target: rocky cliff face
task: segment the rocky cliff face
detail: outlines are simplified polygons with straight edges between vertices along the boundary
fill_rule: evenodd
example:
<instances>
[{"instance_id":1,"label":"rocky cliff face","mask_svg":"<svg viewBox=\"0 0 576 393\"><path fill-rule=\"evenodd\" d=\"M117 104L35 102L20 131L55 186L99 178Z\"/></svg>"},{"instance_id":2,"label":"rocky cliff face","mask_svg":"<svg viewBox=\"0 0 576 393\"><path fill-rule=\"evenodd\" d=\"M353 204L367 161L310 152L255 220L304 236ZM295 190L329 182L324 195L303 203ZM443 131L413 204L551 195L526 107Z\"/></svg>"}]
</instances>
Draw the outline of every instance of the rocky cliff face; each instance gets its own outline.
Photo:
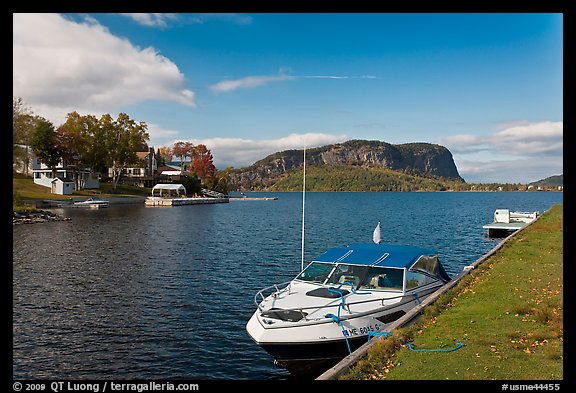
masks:
<instances>
[{"instance_id":1,"label":"rocky cliff face","mask_svg":"<svg viewBox=\"0 0 576 393\"><path fill-rule=\"evenodd\" d=\"M306 150L306 166L324 165L339 166L345 165L381 167L431 177L437 177L463 181L458 172L449 150L442 146L428 143L414 143L394 145L385 142L373 141L352 140L344 143ZM273 184L275 180L285 176L287 172L300 168L303 163L303 150L288 150L272 154L247 168L239 169L231 173L230 180L231 189L242 190L249 190L256 189Z\"/></svg>"}]
</instances>

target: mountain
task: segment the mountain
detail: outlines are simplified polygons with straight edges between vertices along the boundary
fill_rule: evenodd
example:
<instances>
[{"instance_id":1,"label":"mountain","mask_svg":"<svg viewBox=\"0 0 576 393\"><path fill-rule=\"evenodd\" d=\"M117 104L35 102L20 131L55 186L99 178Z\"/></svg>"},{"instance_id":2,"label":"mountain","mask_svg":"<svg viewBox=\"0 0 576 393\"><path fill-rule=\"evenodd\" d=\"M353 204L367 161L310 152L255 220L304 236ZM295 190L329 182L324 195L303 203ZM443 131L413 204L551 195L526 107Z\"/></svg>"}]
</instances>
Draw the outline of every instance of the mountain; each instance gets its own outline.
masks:
<instances>
[{"instance_id":1,"label":"mountain","mask_svg":"<svg viewBox=\"0 0 576 393\"><path fill-rule=\"evenodd\" d=\"M345 142L306 150L306 166L330 169L330 173L322 172L329 176L333 176L334 168L363 168L369 170L379 171L379 178L383 169L394 171L395 175L404 174L434 179L442 179L464 183L454 163L452 155L448 149L440 145L427 143L411 143L395 145L379 141L353 140ZM230 188L239 191L268 189L280 180L288 177L292 173L303 168L303 150L287 150L272 154L248 167L231 171L229 179ZM347 187L335 187L340 190Z\"/></svg>"},{"instance_id":2,"label":"mountain","mask_svg":"<svg viewBox=\"0 0 576 393\"><path fill-rule=\"evenodd\" d=\"M548 177L544 179L539 180L535 182L529 183L529 187L530 186L550 187L563 186L563 174L559 175L557 175Z\"/></svg>"}]
</instances>

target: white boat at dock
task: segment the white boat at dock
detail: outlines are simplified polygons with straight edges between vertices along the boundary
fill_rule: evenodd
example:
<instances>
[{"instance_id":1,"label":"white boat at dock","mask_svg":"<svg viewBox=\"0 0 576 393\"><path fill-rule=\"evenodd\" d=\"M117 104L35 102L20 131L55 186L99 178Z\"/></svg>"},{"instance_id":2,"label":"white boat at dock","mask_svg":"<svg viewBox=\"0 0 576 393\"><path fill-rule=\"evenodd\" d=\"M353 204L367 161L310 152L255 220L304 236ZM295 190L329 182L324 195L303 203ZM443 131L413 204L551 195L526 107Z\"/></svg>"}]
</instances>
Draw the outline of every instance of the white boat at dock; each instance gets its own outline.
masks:
<instances>
[{"instance_id":1,"label":"white boat at dock","mask_svg":"<svg viewBox=\"0 0 576 393\"><path fill-rule=\"evenodd\" d=\"M529 212L523 212L511 211L508 209L495 209L493 222L489 224L484 225L483 228L488 230L488 237L503 237L511 233L521 229L539 217L539 211Z\"/></svg>"},{"instance_id":2,"label":"white boat at dock","mask_svg":"<svg viewBox=\"0 0 576 393\"><path fill-rule=\"evenodd\" d=\"M315 259L290 282L270 286L257 292L255 296L256 310L245 327L250 337L273 357L276 362L295 375L304 375L321 367L328 368L365 343L371 335L386 331L388 325L401 317L427 297L451 280L441 264L437 252L424 248L380 243L376 244L351 244L347 247L331 248Z\"/></svg>"},{"instance_id":3,"label":"white boat at dock","mask_svg":"<svg viewBox=\"0 0 576 393\"><path fill-rule=\"evenodd\" d=\"M98 197L92 197L82 201L78 201L73 203L73 206L78 207L100 208L104 208L109 207L109 201L107 200L102 199Z\"/></svg>"}]
</instances>

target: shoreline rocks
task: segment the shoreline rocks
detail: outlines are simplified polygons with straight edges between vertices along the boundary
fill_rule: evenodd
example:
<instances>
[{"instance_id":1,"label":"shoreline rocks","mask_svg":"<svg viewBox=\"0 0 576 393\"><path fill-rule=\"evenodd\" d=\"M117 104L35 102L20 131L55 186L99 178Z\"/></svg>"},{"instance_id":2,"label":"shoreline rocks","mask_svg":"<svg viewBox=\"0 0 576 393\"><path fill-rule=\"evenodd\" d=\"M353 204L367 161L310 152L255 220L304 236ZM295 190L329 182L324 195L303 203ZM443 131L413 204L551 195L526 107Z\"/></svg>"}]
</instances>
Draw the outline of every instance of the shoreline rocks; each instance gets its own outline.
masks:
<instances>
[{"instance_id":1,"label":"shoreline rocks","mask_svg":"<svg viewBox=\"0 0 576 393\"><path fill-rule=\"evenodd\" d=\"M42 210L34 210L36 211L22 212L13 211L13 225L20 224L28 224L41 223L49 221L67 221L71 218L61 216L54 213L50 211Z\"/></svg>"}]
</instances>

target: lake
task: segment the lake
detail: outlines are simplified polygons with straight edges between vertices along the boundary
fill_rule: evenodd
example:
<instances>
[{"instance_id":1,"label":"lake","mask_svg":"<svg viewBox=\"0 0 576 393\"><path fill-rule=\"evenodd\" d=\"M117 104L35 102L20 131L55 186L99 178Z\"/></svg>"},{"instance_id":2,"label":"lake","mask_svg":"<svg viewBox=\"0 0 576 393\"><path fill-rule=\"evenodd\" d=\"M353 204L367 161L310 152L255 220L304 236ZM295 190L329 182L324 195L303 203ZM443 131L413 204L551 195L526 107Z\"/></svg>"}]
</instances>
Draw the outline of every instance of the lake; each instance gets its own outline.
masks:
<instances>
[{"instance_id":1,"label":"lake","mask_svg":"<svg viewBox=\"0 0 576 393\"><path fill-rule=\"evenodd\" d=\"M268 201L234 201L224 204L154 207L139 205L112 205L106 209L61 208L52 210L72 220L13 226L13 379L193 379L232 380L291 379L287 372L274 364L272 358L255 344L246 333L245 326L255 308L254 293L265 286L290 280L299 272L301 264L302 195L298 193L246 193L251 197L278 197ZM554 204L563 202L563 194L555 192L310 193L306 193L305 258L307 262L329 248L356 242L371 242L373 229L381 220L382 241L437 249L449 275L454 276L497 244L500 239L488 239L482 225L492 222L494 210L500 208L521 211L545 211Z\"/></svg>"}]
</instances>

